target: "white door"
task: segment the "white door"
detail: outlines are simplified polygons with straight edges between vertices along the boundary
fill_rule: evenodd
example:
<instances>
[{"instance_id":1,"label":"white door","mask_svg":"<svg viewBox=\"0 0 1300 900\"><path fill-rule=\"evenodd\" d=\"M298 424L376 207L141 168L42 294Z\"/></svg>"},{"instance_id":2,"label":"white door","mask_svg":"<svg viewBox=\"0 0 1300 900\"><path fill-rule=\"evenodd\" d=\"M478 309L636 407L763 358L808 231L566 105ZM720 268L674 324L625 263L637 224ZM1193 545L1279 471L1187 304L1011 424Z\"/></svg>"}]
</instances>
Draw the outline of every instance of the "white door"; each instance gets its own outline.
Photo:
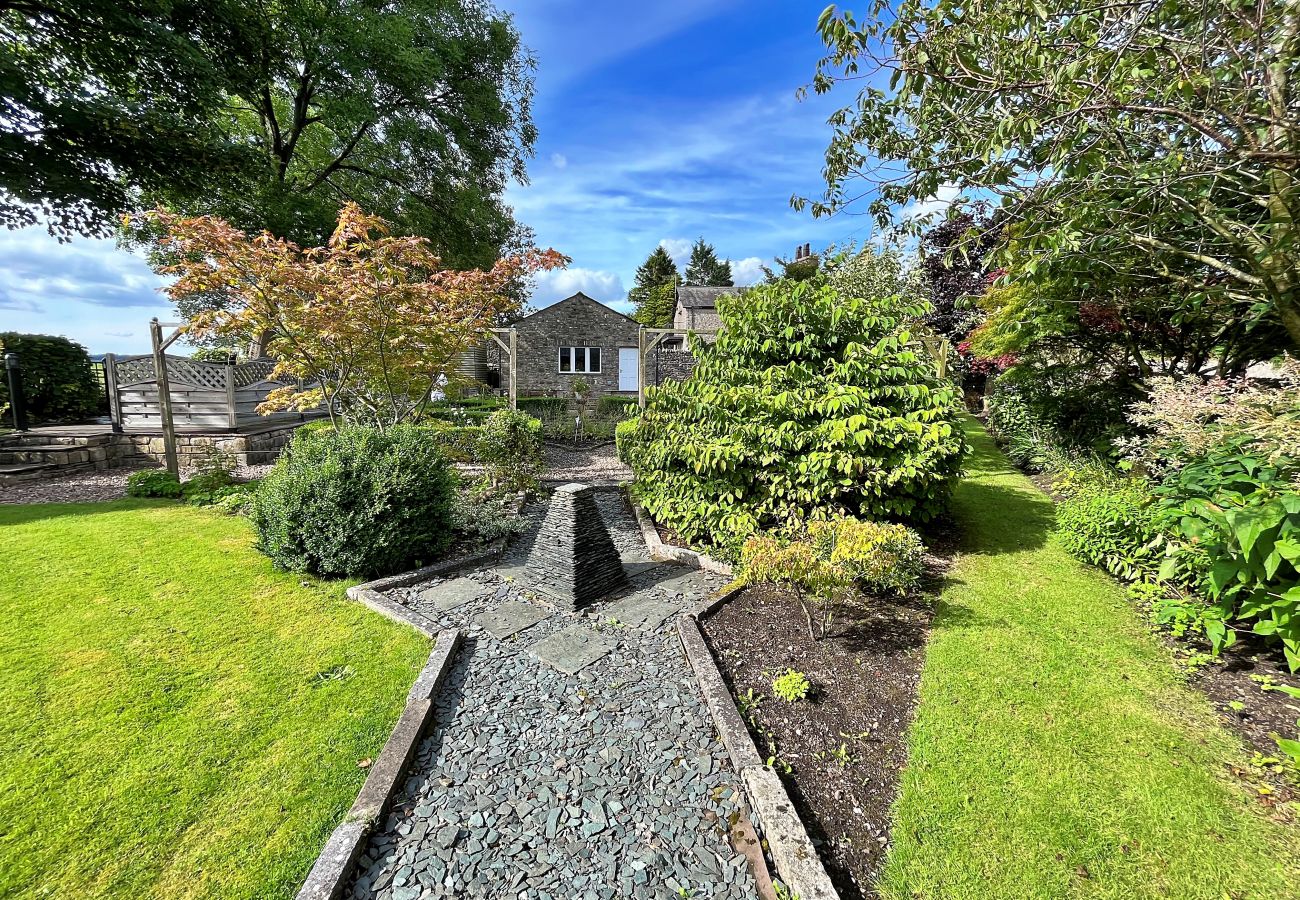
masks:
<instances>
[{"instance_id":1,"label":"white door","mask_svg":"<svg viewBox=\"0 0 1300 900\"><path fill-rule=\"evenodd\" d=\"M624 392L636 392L638 388L638 349L634 347L620 347L619 351L618 390Z\"/></svg>"}]
</instances>

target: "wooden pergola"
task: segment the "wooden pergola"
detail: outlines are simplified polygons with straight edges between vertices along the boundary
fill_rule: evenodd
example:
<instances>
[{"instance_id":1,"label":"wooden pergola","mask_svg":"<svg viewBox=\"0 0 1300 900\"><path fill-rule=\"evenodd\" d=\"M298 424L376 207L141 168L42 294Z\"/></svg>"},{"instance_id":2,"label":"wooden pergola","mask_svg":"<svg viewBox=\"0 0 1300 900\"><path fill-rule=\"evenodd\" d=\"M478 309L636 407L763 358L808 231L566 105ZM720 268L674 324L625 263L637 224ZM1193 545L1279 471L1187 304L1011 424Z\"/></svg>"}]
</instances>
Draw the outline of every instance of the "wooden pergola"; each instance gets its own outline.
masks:
<instances>
[{"instance_id":1,"label":"wooden pergola","mask_svg":"<svg viewBox=\"0 0 1300 900\"><path fill-rule=\"evenodd\" d=\"M666 338L673 335L685 336L690 334L717 335L717 330L709 330L674 328L649 328L641 325L638 332L638 405L644 409L645 403L645 392L646 382L645 373L648 354L654 351L662 342Z\"/></svg>"}]
</instances>

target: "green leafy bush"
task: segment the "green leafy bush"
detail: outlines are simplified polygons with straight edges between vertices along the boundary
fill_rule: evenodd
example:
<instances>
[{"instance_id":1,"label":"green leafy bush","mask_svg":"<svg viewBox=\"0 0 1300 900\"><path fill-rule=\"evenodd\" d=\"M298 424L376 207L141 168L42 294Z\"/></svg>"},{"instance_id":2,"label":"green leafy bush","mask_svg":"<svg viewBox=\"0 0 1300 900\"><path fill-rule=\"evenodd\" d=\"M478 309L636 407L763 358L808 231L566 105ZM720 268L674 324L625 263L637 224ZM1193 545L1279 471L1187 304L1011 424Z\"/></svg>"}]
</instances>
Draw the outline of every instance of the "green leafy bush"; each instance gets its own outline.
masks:
<instances>
[{"instance_id":1,"label":"green leafy bush","mask_svg":"<svg viewBox=\"0 0 1300 900\"><path fill-rule=\"evenodd\" d=\"M131 497L148 498L178 498L182 496L182 486L178 478L167 470L144 470L131 473L127 479L127 495Z\"/></svg>"},{"instance_id":2,"label":"green leafy bush","mask_svg":"<svg viewBox=\"0 0 1300 900\"><path fill-rule=\"evenodd\" d=\"M1296 460L1262 450L1254 453L1245 441L1213 451L1208 457L1179 469L1157 489L1168 528L1176 535L1161 569L1161 577L1187 583L1201 591L1212 603L1203 625L1215 651L1235 641L1232 622L1240 622L1256 634L1280 640L1289 668L1300 671L1300 492L1293 491L1289 480L1300 466Z\"/></svg>"},{"instance_id":3,"label":"green leafy bush","mask_svg":"<svg viewBox=\"0 0 1300 900\"><path fill-rule=\"evenodd\" d=\"M1062 545L1075 556L1104 569L1119 578L1130 581L1154 576L1160 567L1163 551L1161 516L1147 485L1140 480L1094 472L1055 484L1064 496L1057 509L1057 532Z\"/></svg>"},{"instance_id":4,"label":"green leafy bush","mask_svg":"<svg viewBox=\"0 0 1300 900\"><path fill-rule=\"evenodd\" d=\"M475 424L455 424L451 422L434 419L427 422L422 426L428 430L432 438L443 451L446 458L454 462L466 463L477 462L482 432L482 422Z\"/></svg>"},{"instance_id":5,"label":"green leafy bush","mask_svg":"<svg viewBox=\"0 0 1300 900\"><path fill-rule=\"evenodd\" d=\"M788 669L783 673L775 678L772 683L773 692L776 697L788 703L794 703L807 699L811 690L811 684L804 674L792 669Z\"/></svg>"},{"instance_id":6,"label":"green leafy bush","mask_svg":"<svg viewBox=\"0 0 1300 900\"><path fill-rule=\"evenodd\" d=\"M718 301L723 329L715 343L696 345L698 363L691 378L647 389L647 406L635 420L618 428L619 452L636 474L634 493L654 517L692 543L706 545L733 560L747 537L761 531L791 531L807 521L839 515L926 520L943 508L967 447L956 423L958 403L952 383L940 381L903 324L924 313L924 305L906 299L901 292L868 295L859 284L879 285L882 280L862 277L861 269L889 268L880 255L866 254L841 264L845 271L797 282L779 280Z\"/></svg>"},{"instance_id":7,"label":"green leafy bush","mask_svg":"<svg viewBox=\"0 0 1300 900\"><path fill-rule=\"evenodd\" d=\"M99 415L106 411L107 400L104 390L95 376L86 348L62 336L22 334L14 332L0 333L0 355L12 352L19 356L27 414L33 422L75 420ZM10 403L8 380L0 371L0 408Z\"/></svg>"},{"instance_id":8,"label":"green leafy bush","mask_svg":"<svg viewBox=\"0 0 1300 900\"><path fill-rule=\"evenodd\" d=\"M503 409L493 413L482 426L477 441L477 458L486 466L486 478L495 487L510 490L530 490L536 488L543 464L542 451L542 423L537 419L521 412Z\"/></svg>"},{"instance_id":9,"label":"green leafy bush","mask_svg":"<svg viewBox=\"0 0 1300 900\"><path fill-rule=\"evenodd\" d=\"M523 531L527 524L525 519L512 508L513 498L499 493L472 491L459 494L453 508L453 526L457 532L485 544Z\"/></svg>"},{"instance_id":10,"label":"green leafy bush","mask_svg":"<svg viewBox=\"0 0 1300 900\"><path fill-rule=\"evenodd\" d=\"M194 476L182 484L182 497L189 504L195 506L205 506L213 504L226 495L229 489L233 487L231 475L221 472L213 472Z\"/></svg>"},{"instance_id":11,"label":"green leafy bush","mask_svg":"<svg viewBox=\"0 0 1300 900\"><path fill-rule=\"evenodd\" d=\"M598 400L596 410L597 415L608 419L621 420L636 414L638 403L638 398L618 395L604 395Z\"/></svg>"},{"instance_id":12,"label":"green leafy bush","mask_svg":"<svg viewBox=\"0 0 1300 900\"><path fill-rule=\"evenodd\" d=\"M551 418L567 416L569 400L565 397L517 397L516 404L519 411L525 412L536 418L544 420Z\"/></svg>"},{"instance_id":13,"label":"green leafy bush","mask_svg":"<svg viewBox=\"0 0 1300 900\"><path fill-rule=\"evenodd\" d=\"M297 436L258 489L249 514L259 536L258 545L280 568L329 576L368 576L388 574L435 561L451 542L456 480L431 429L405 425L381 431L359 427Z\"/></svg>"},{"instance_id":14,"label":"green leafy bush","mask_svg":"<svg viewBox=\"0 0 1300 900\"><path fill-rule=\"evenodd\" d=\"M868 591L887 594L902 594L917 588L924 572L924 545L918 533L902 525L840 518L829 522L811 522L808 527L809 538L819 557L846 580L854 582Z\"/></svg>"},{"instance_id":15,"label":"green leafy bush","mask_svg":"<svg viewBox=\"0 0 1300 900\"><path fill-rule=\"evenodd\" d=\"M811 638L824 638L841 605L861 600L861 589L877 593L903 593L918 586L924 567L924 547L917 533L902 525L838 518L830 522L810 522L807 533L795 539L770 535L753 535L743 545L733 585L773 584L792 589L805 615Z\"/></svg>"}]
</instances>

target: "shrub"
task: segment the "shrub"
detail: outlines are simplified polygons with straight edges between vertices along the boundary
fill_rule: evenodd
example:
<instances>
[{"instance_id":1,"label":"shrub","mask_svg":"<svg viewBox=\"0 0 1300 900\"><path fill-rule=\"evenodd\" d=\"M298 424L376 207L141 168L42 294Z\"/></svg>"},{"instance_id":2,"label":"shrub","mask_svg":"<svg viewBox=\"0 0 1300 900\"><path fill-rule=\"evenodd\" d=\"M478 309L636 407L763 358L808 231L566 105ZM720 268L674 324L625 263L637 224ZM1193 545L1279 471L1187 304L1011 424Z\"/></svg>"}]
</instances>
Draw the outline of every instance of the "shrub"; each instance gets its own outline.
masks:
<instances>
[{"instance_id":1,"label":"shrub","mask_svg":"<svg viewBox=\"0 0 1300 900\"><path fill-rule=\"evenodd\" d=\"M1290 489L1289 480L1300 466L1292 458L1251 451L1249 437L1210 453L1206 459L1187 465L1169 477L1157 490L1167 525L1176 537L1161 569L1162 577L1187 583L1203 592L1212 604L1202 624L1216 652L1236 639L1230 623L1241 622L1256 634L1279 640L1290 669L1300 670L1300 493Z\"/></svg>"},{"instance_id":2,"label":"shrub","mask_svg":"<svg viewBox=\"0 0 1300 900\"><path fill-rule=\"evenodd\" d=\"M1132 581L1154 576L1159 568L1163 549L1159 511L1147 485L1136 479L1095 473L1085 476L1077 476L1067 485L1056 483L1066 492L1057 510L1057 532L1064 547L1075 556L1100 567L1121 579Z\"/></svg>"},{"instance_id":3,"label":"shrub","mask_svg":"<svg viewBox=\"0 0 1300 900\"><path fill-rule=\"evenodd\" d=\"M810 523L807 534L793 540L769 535L751 536L742 547L740 564L734 584L777 584L793 590L806 618L812 638L824 637L840 606L857 597L859 588L878 593L903 593L918 586L924 567L924 547L918 535L904 526L840 518L832 521ZM819 627L814 629L814 611Z\"/></svg>"},{"instance_id":4,"label":"shrub","mask_svg":"<svg viewBox=\"0 0 1300 900\"><path fill-rule=\"evenodd\" d=\"M515 402L519 411L525 412L539 419L544 419L567 416L569 400L565 397L518 397Z\"/></svg>"},{"instance_id":5,"label":"shrub","mask_svg":"<svg viewBox=\"0 0 1300 900\"><path fill-rule=\"evenodd\" d=\"M487 419L478 435L477 448L478 459L486 466L486 477L494 487L512 490L527 490L536 488L543 464L542 455L542 422L519 411L498 410Z\"/></svg>"},{"instance_id":6,"label":"shrub","mask_svg":"<svg viewBox=\"0 0 1300 900\"><path fill-rule=\"evenodd\" d=\"M509 496L475 491L457 495L453 510L453 525L456 531L485 544L523 531L527 524L524 518L512 508L512 500Z\"/></svg>"},{"instance_id":7,"label":"shrub","mask_svg":"<svg viewBox=\"0 0 1300 900\"><path fill-rule=\"evenodd\" d=\"M429 421L423 426L429 433L434 441L442 450L445 457L454 462L468 463L479 461L479 453L482 430L482 424L453 424L449 421L435 420Z\"/></svg>"},{"instance_id":8,"label":"shrub","mask_svg":"<svg viewBox=\"0 0 1300 900\"><path fill-rule=\"evenodd\" d=\"M230 475L222 472L214 472L194 476L182 484L182 497L188 504L196 506L204 506L212 504L223 497L230 488L234 487Z\"/></svg>"},{"instance_id":9,"label":"shrub","mask_svg":"<svg viewBox=\"0 0 1300 900\"><path fill-rule=\"evenodd\" d=\"M211 501L211 505L218 510L228 515L248 514L259 485L261 481L229 485L216 491Z\"/></svg>"},{"instance_id":10,"label":"shrub","mask_svg":"<svg viewBox=\"0 0 1300 900\"><path fill-rule=\"evenodd\" d=\"M773 692L776 697L788 703L793 703L807 699L811 690L811 684L804 674L792 669L787 669L784 673L775 678L772 683Z\"/></svg>"},{"instance_id":11,"label":"shrub","mask_svg":"<svg viewBox=\"0 0 1300 900\"><path fill-rule=\"evenodd\" d=\"M1160 378L1152 380L1149 399L1132 404L1127 417L1141 435L1119 441L1127 459L1158 479L1212 453L1248 441L1253 451L1274 458L1300 449L1300 362L1289 358L1283 364L1283 380L1273 387L1238 379Z\"/></svg>"},{"instance_id":12,"label":"shrub","mask_svg":"<svg viewBox=\"0 0 1300 900\"><path fill-rule=\"evenodd\" d=\"M871 592L901 594L918 588L924 570L924 546L917 532L902 525L841 518L833 521L808 523L809 538L820 557L846 580L852 581Z\"/></svg>"},{"instance_id":13,"label":"shrub","mask_svg":"<svg viewBox=\"0 0 1300 900\"><path fill-rule=\"evenodd\" d=\"M0 333L0 355L12 352L19 356L27 414L33 422L81 419L101 414L106 408L106 396L92 369L92 365L85 347L62 336L23 334L12 332ZM0 408L10 403L8 380L0 371Z\"/></svg>"},{"instance_id":14,"label":"shrub","mask_svg":"<svg viewBox=\"0 0 1300 900\"><path fill-rule=\"evenodd\" d=\"M638 399L634 397L628 397L617 395L604 395L597 401L596 415L609 419L621 420L636 414Z\"/></svg>"},{"instance_id":15,"label":"shrub","mask_svg":"<svg viewBox=\"0 0 1300 900\"><path fill-rule=\"evenodd\" d=\"M903 324L924 312L924 306L902 298L898 278L889 278L885 255L864 254L834 272L799 282L779 280L718 301L723 330L713 344L696 343L698 363L691 378L647 389L647 406L633 423L619 427L620 453L635 472L634 492L650 513L690 542L709 546L733 560L745 538L760 531L788 531L809 520L839 515L926 520L943 508L967 447L956 422L958 403L953 385L939 380ZM881 284L892 284L894 293L878 294Z\"/></svg>"},{"instance_id":16,"label":"shrub","mask_svg":"<svg viewBox=\"0 0 1300 900\"><path fill-rule=\"evenodd\" d=\"M367 576L388 574L432 562L449 546L452 535L452 511L457 482L431 430L404 425L382 431L357 427L296 437L259 488L249 513L259 536L258 546L281 568L327 576Z\"/></svg>"},{"instance_id":17,"label":"shrub","mask_svg":"<svg viewBox=\"0 0 1300 900\"><path fill-rule=\"evenodd\" d=\"M182 494L182 487L178 478L169 471L161 470L145 470L131 473L127 479L127 495L131 497L150 498L179 498Z\"/></svg>"}]
</instances>

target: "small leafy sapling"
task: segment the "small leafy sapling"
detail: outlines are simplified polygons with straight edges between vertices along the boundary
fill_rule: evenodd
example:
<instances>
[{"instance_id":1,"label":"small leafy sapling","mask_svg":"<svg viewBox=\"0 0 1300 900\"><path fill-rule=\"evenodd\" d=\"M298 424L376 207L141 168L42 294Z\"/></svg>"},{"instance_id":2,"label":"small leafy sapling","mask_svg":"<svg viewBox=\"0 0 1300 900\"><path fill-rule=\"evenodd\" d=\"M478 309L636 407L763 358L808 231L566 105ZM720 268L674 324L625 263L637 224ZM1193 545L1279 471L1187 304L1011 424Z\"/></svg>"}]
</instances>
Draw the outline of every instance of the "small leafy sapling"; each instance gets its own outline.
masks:
<instances>
[{"instance_id":1,"label":"small leafy sapling","mask_svg":"<svg viewBox=\"0 0 1300 900\"><path fill-rule=\"evenodd\" d=\"M1277 744L1280 750L1288 755L1294 764L1300 765L1300 739L1291 739L1283 738L1274 732L1271 736ZM1300 700L1300 688L1279 684L1261 683L1261 689L1266 692L1271 691L1279 691L1294 699ZM1296 720L1297 730L1300 731L1300 720Z\"/></svg>"},{"instance_id":2,"label":"small leafy sapling","mask_svg":"<svg viewBox=\"0 0 1300 900\"><path fill-rule=\"evenodd\" d=\"M810 693L812 685L804 674L792 669L788 669L772 681L772 687L775 696L788 703L794 703L807 699Z\"/></svg>"}]
</instances>

